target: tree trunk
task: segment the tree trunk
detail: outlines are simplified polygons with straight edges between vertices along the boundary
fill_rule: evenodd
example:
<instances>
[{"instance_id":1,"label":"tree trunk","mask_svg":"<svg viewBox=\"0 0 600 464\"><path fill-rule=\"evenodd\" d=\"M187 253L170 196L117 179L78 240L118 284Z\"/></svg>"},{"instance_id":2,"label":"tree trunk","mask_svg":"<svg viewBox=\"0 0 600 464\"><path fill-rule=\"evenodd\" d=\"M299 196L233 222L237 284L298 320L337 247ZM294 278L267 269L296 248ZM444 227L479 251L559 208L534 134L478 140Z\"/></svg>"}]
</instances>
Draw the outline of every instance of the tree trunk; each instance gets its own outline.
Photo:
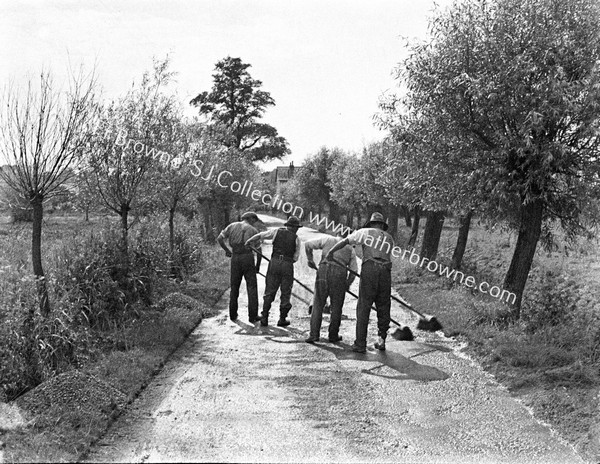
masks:
<instances>
[{"instance_id":1,"label":"tree trunk","mask_svg":"<svg viewBox=\"0 0 600 464\"><path fill-rule=\"evenodd\" d=\"M334 221L339 224L340 212L338 205L335 202L331 201L329 201L329 217L330 221Z\"/></svg>"},{"instance_id":2,"label":"tree trunk","mask_svg":"<svg viewBox=\"0 0 600 464\"><path fill-rule=\"evenodd\" d=\"M459 270L462 264L462 260L465 252L473 211L469 209L469 212L465 215L460 217L460 223L457 241L455 249L453 253L451 268Z\"/></svg>"},{"instance_id":3,"label":"tree trunk","mask_svg":"<svg viewBox=\"0 0 600 464\"><path fill-rule=\"evenodd\" d=\"M223 213L222 218L223 222L220 226L220 230L223 230L231 221L231 213L232 205L226 203L223 207Z\"/></svg>"},{"instance_id":4,"label":"tree trunk","mask_svg":"<svg viewBox=\"0 0 600 464\"><path fill-rule=\"evenodd\" d=\"M202 212L204 226L205 232L205 240L209 243L214 243L216 238L213 232L213 219L212 214L213 214L210 200L203 200L201 208Z\"/></svg>"},{"instance_id":5,"label":"tree trunk","mask_svg":"<svg viewBox=\"0 0 600 464\"><path fill-rule=\"evenodd\" d=\"M423 241L420 253L421 258L426 258L431 261L436 259L440 239L444 221L444 211L429 211L427 217L423 240Z\"/></svg>"},{"instance_id":6,"label":"tree trunk","mask_svg":"<svg viewBox=\"0 0 600 464\"><path fill-rule=\"evenodd\" d=\"M388 231L396 241L397 240L398 232L398 228L399 208L393 205L389 205L387 209L388 215L388 224L389 228Z\"/></svg>"},{"instance_id":7,"label":"tree trunk","mask_svg":"<svg viewBox=\"0 0 600 464\"><path fill-rule=\"evenodd\" d=\"M35 195L31 200L33 217L32 232L32 247L31 251L33 268L39 300L40 313L44 316L48 316L50 312L50 308L48 292L45 276L43 270L41 255L41 239L43 216L43 200L39 195Z\"/></svg>"},{"instance_id":8,"label":"tree trunk","mask_svg":"<svg viewBox=\"0 0 600 464\"><path fill-rule=\"evenodd\" d=\"M121 231L122 235L121 240L121 258L122 270L126 275L129 270L128 243L128 232L129 226L128 221L129 205L125 203L121 205Z\"/></svg>"},{"instance_id":9,"label":"tree trunk","mask_svg":"<svg viewBox=\"0 0 600 464\"><path fill-rule=\"evenodd\" d=\"M354 208L348 210L346 218L346 226L352 228L353 228L354 218Z\"/></svg>"},{"instance_id":10,"label":"tree trunk","mask_svg":"<svg viewBox=\"0 0 600 464\"><path fill-rule=\"evenodd\" d=\"M401 208L401 214L403 215L405 222L406 227L412 227L412 223L410 211L408 207L404 205Z\"/></svg>"},{"instance_id":11,"label":"tree trunk","mask_svg":"<svg viewBox=\"0 0 600 464\"><path fill-rule=\"evenodd\" d=\"M175 241L174 232L174 215L175 217L176 206L173 206L173 207L169 209L169 245L170 255L173 256L174 252L174 239Z\"/></svg>"},{"instance_id":12,"label":"tree trunk","mask_svg":"<svg viewBox=\"0 0 600 464\"><path fill-rule=\"evenodd\" d=\"M412 223L411 234L407 243L407 247L414 247L418 236L419 226L421 214L420 207L416 206L414 209L414 219Z\"/></svg>"},{"instance_id":13,"label":"tree trunk","mask_svg":"<svg viewBox=\"0 0 600 464\"><path fill-rule=\"evenodd\" d=\"M520 309L524 290L541 232L544 204L542 200L537 199L525 204L520 205L520 226L517 241L511 262L504 281L504 288L510 292L514 293L516 297L512 316L518 319L520 316Z\"/></svg>"}]
</instances>

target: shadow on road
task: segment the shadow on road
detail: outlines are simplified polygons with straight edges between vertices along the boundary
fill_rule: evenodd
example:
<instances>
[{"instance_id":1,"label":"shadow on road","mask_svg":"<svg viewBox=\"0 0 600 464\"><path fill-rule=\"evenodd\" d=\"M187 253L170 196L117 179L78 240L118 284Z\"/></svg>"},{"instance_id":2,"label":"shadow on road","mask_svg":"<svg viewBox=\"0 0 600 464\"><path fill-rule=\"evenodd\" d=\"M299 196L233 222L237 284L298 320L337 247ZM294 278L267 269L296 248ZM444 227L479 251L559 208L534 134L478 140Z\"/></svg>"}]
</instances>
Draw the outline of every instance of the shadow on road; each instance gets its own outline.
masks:
<instances>
[{"instance_id":1,"label":"shadow on road","mask_svg":"<svg viewBox=\"0 0 600 464\"><path fill-rule=\"evenodd\" d=\"M307 332L297 329L289 327L285 329L270 325L265 327L258 325L247 324L238 320L234 322L241 328L234 333L235 335L258 336L265 336L265 338L278 343L299 343L304 341L292 337L295 336L302 338L307 336ZM279 338L289 338L289 340L279 340Z\"/></svg>"},{"instance_id":2,"label":"shadow on road","mask_svg":"<svg viewBox=\"0 0 600 464\"><path fill-rule=\"evenodd\" d=\"M353 352L350 345L343 343L333 344L318 344L312 345L334 355L339 361L350 360L372 362L376 362L380 364L360 371L366 374L393 380L437 381L449 378L448 374L436 368L420 364L401 354L390 351L368 351L364 354ZM276 343L306 343L301 339L307 336L307 332L293 328L282 329L275 326L268 326L264 327L251 325L240 321L235 322L241 328L234 334L250 336L262 336ZM425 344L418 344L419 351L412 357L432 351L442 351L446 352L451 350L444 346ZM399 373L396 375L385 372L390 369Z\"/></svg>"},{"instance_id":3,"label":"shadow on road","mask_svg":"<svg viewBox=\"0 0 600 464\"><path fill-rule=\"evenodd\" d=\"M364 354L352 352L350 344L339 343L335 345L315 345L322 349L331 353L339 360L350 360L370 362L378 362L380 364L368 369L361 369L363 373L393 380L439 381L449 378L448 374L436 368L420 364L400 354L388 350L384 351L375 350L375 352L368 351ZM399 375L386 374L384 368L389 368L399 373ZM380 370L384 372L377 372Z\"/></svg>"}]
</instances>

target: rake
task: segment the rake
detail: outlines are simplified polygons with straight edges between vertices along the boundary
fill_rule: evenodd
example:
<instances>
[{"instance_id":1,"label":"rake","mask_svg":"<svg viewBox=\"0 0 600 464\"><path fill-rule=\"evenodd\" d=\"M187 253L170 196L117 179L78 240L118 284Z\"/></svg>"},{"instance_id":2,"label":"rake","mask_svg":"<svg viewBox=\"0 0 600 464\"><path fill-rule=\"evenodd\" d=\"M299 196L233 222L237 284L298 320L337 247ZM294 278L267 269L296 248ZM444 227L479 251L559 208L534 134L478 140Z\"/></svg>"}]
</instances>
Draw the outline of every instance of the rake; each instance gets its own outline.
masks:
<instances>
[{"instance_id":1,"label":"rake","mask_svg":"<svg viewBox=\"0 0 600 464\"><path fill-rule=\"evenodd\" d=\"M290 294L300 301L308 305L311 305L311 303L306 300L293 292ZM261 275L266 281L266 275L259 271L257 271L257 274Z\"/></svg>"},{"instance_id":2,"label":"rake","mask_svg":"<svg viewBox=\"0 0 600 464\"><path fill-rule=\"evenodd\" d=\"M389 320L400 327L392 336L399 340L407 341L414 340L414 336L410 330L407 326L403 326L392 318ZM312 294L314 294L313 290L298 280L299 279L294 278L294 281ZM269 262L271 260L268 258L255 248L251 246L251 249L263 258ZM358 299L358 296L354 294L354 293L347 289L346 292L352 296ZM309 303L305 300L292 293L297 298L307 304ZM257 272L262 276L266 278L262 273ZM372 305L372 309L376 310L376 308Z\"/></svg>"},{"instance_id":3,"label":"rake","mask_svg":"<svg viewBox=\"0 0 600 464\"><path fill-rule=\"evenodd\" d=\"M393 295L391 295L391 298L419 316L419 320L417 325L417 329L434 332L442 329L442 326L435 316L426 315L417 310L409 303L404 300ZM334 262L346 268L350 272L357 277L360 278L360 274L354 271L336 259L332 258Z\"/></svg>"}]
</instances>

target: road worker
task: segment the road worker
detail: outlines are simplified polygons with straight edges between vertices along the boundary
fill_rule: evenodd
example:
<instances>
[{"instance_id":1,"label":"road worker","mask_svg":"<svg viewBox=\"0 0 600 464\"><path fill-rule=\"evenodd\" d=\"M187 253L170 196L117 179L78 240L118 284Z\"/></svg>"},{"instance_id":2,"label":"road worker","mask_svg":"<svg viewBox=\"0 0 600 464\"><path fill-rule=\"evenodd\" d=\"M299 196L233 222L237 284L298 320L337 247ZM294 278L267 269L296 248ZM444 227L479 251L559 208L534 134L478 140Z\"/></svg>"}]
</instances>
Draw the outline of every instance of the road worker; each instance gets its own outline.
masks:
<instances>
[{"instance_id":1,"label":"road worker","mask_svg":"<svg viewBox=\"0 0 600 464\"><path fill-rule=\"evenodd\" d=\"M264 295L263 308L260 321L262 326L267 326L270 309L278 290L281 288L280 303L280 316L276 326L285 327L291 323L286 319L292 306L290 301L294 279L294 264L299 258L302 243L296 233L301 226L299 219L291 215L283 227L258 233L246 241L247 246L253 247L265 240L272 240L272 254L266 276L266 286Z\"/></svg>"},{"instance_id":2,"label":"road worker","mask_svg":"<svg viewBox=\"0 0 600 464\"><path fill-rule=\"evenodd\" d=\"M338 233L338 236L324 235L319 238L307 241L304 245L309 267L318 270L315 282L315 292L312 307L309 338L305 339L307 343L314 343L320 340L320 332L323 310L328 296L331 302L330 309L331 317L328 332L328 341L335 344L343 338L338 333L341 322L342 310L346 292L354 280L354 275L347 272L346 266L356 272L357 268L356 255L352 246L348 245L336 252L334 256L337 261L327 261L326 256L330 249L340 241L342 235ZM319 266L315 264L313 257L313 250L322 250Z\"/></svg>"},{"instance_id":3,"label":"road worker","mask_svg":"<svg viewBox=\"0 0 600 464\"><path fill-rule=\"evenodd\" d=\"M248 297L248 317L251 324L260 320L258 313L258 293L256 273L260 266L261 258L259 254L255 265L253 251L244 245L247 240L258 233L256 226L261 223L255 212L246 212L241 216L240 221L231 223L218 235L217 240L221 247L225 250L226 256L231 258L230 275L230 281L231 289L230 293L229 310L230 320L235 321L238 317L238 303L239 291L242 279L245 278ZM231 251L227 246L225 242L227 238Z\"/></svg>"},{"instance_id":4,"label":"road worker","mask_svg":"<svg viewBox=\"0 0 600 464\"><path fill-rule=\"evenodd\" d=\"M357 306L356 338L352 348L353 352L366 353L366 343L368 324L371 306L374 302L377 310L378 328L378 342L374 345L376 349L382 350L386 349L385 343L390 323L391 291L391 251L394 245L392 236L386 232L388 226L381 213L375 212L364 226L339 242L329 250L326 259L331 260L336 252L348 245L362 245L362 261L359 291L359 298Z\"/></svg>"}]
</instances>

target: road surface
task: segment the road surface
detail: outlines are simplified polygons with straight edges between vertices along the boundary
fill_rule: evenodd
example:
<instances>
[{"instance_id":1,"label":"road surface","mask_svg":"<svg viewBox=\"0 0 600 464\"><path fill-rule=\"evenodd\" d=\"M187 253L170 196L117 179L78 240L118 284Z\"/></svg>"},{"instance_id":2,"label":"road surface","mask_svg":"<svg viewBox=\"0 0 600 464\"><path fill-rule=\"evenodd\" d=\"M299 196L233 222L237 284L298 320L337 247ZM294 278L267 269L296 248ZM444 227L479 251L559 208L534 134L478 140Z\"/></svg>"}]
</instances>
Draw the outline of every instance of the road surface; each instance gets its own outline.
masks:
<instances>
[{"instance_id":1,"label":"road surface","mask_svg":"<svg viewBox=\"0 0 600 464\"><path fill-rule=\"evenodd\" d=\"M88 461L150 462L171 461L280 462L535 463L577 463L584 462L551 429L535 420L529 412L476 363L461 352L461 343L443 336L414 330L416 341L402 342L388 337L387 352L373 350L376 333L375 315L371 318L368 354L356 354L349 349L354 339L355 299L347 296L341 330L343 341L338 344L306 344L309 322L306 305L295 298L290 318L292 325L285 328L256 326L247 322L245 288L240 295L240 318L235 323L228 319L228 293L219 301L220 315L203 321L155 379L88 454ZM296 266L296 277L311 287L316 273L306 266L306 258L303 252ZM414 329L417 319L393 303L393 317ZM304 228L299 232L303 241L316 236L317 232ZM308 292L295 285L294 294L309 300ZM272 308L271 324L277 321L278 303L277 299ZM326 340L327 314L320 337ZM259 297L264 289L264 279L259 276Z\"/></svg>"}]
</instances>

